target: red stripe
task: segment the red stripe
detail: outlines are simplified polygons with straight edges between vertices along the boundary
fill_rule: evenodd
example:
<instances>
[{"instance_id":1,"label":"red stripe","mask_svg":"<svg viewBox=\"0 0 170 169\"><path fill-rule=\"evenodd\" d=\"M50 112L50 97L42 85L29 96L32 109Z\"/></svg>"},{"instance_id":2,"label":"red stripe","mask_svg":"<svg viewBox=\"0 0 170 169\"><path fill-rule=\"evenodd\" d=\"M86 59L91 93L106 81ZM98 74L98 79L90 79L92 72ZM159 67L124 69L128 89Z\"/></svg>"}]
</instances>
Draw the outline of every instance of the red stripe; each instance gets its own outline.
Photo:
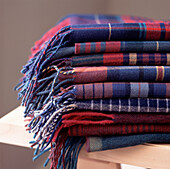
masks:
<instances>
[{"instance_id":1,"label":"red stripe","mask_svg":"<svg viewBox=\"0 0 170 169\"><path fill-rule=\"evenodd\" d=\"M96 45L95 51L96 53L100 53L101 51L101 42L97 42Z\"/></svg>"},{"instance_id":2,"label":"red stripe","mask_svg":"<svg viewBox=\"0 0 170 169\"><path fill-rule=\"evenodd\" d=\"M85 43L85 53L91 53L91 43Z\"/></svg>"},{"instance_id":3,"label":"red stripe","mask_svg":"<svg viewBox=\"0 0 170 169\"><path fill-rule=\"evenodd\" d=\"M148 25L151 26L152 27L149 27L147 26L148 24L146 22L146 39L152 40L156 40L160 39L161 35L161 29L160 24L155 25L155 23L151 24Z\"/></svg>"},{"instance_id":4,"label":"red stripe","mask_svg":"<svg viewBox=\"0 0 170 169\"><path fill-rule=\"evenodd\" d=\"M122 125L122 134L126 134L126 125Z\"/></svg>"},{"instance_id":5,"label":"red stripe","mask_svg":"<svg viewBox=\"0 0 170 169\"><path fill-rule=\"evenodd\" d=\"M111 66L112 64L112 66L119 65L121 65L119 66L123 65L123 53L120 53L115 55L109 54L103 54L103 65Z\"/></svg>"},{"instance_id":6,"label":"red stripe","mask_svg":"<svg viewBox=\"0 0 170 169\"><path fill-rule=\"evenodd\" d=\"M150 127L150 132L155 132L155 125L151 124Z\"/></svg>"},{"instance_id":7,"label":"red stripe","mask_svg":"<svg viewBox=\"0 0 170 169\"><path fill-rule=\"evenodd\" d=\"M120 52L121 41L120 43L120 41L116 41L114 42L104 42L106 43L106 47L105 51L106 53L109 52Z\"/></svg>"},{"instance_id":8,"label":"red stripe","mask_svg":"<svg viewBox=\"0 0 170 169\"><path fill-rule=\"evenodd\" d=\"M75 54L80 54L80 51L81 43L75 43Z\"/></svg>"},{"instance_id":9,"label":"red stripe","mask_svg":"<svg viewBox=\"0 0 170 169\"><path fill-rule=\"evenodd\" d=\"M132 126L133 128L134 133L137 133L137 125L135 124Z\"/></svg>"}]
</instances>

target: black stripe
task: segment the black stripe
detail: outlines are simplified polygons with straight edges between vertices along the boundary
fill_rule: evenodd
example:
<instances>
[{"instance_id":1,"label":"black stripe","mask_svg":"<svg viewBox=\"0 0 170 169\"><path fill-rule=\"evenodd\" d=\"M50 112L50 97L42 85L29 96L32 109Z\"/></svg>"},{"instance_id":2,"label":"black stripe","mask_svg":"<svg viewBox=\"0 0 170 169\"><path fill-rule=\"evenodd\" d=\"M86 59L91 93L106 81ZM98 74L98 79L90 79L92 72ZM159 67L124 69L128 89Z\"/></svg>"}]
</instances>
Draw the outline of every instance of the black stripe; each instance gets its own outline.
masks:
<instances>
[{"instance_id":1,"label":"black stripe","mask_svg":"<svg viewBox=\"0 0 170 169\"><path fill-rule=\"evenodd\" d=\"M85 99L85 88L83 83L83 99Z\"/></svg>"}]
</instances>

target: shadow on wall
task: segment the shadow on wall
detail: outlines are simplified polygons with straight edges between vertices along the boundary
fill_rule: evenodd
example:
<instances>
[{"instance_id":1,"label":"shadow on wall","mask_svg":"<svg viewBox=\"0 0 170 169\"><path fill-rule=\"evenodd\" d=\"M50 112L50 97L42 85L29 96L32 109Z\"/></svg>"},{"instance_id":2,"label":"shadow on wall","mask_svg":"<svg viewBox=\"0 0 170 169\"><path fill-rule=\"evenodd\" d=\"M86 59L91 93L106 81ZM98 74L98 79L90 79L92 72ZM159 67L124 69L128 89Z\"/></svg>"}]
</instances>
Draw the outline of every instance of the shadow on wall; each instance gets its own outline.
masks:
<instances>
[{"instance_id":1,"label":"shadow on wall","mask_svg":"<svg viewBox=\"0 0 170 169\"><path fill-rule=\"evenodd\" d=\"M0 117L21 103L17 99L17 93L13 91L13 87L18 83L18 79L23 76L19 73L22 67L28 59L30 49L33 45L34 41L40 38L42 34L55 24L60 18L67 14L72 13L100 13L123 14L128 14L133 15L146 16L151 17L157 19L163 19L169 17L169 9L170 1L166 0L162 1L158 0L145 0L141 1L129 0L130 1L122 0L85 0L87 1L79 0L74 0L70 1L66 0L49 0L51 1L43 0L14 0L0 0L0 29L2 30L0 33L0 38L3 39L0 43L1 48L1 60L0 64L1 79L0 88L1 92L0 99Z\"/></svg>"}]
</instances>

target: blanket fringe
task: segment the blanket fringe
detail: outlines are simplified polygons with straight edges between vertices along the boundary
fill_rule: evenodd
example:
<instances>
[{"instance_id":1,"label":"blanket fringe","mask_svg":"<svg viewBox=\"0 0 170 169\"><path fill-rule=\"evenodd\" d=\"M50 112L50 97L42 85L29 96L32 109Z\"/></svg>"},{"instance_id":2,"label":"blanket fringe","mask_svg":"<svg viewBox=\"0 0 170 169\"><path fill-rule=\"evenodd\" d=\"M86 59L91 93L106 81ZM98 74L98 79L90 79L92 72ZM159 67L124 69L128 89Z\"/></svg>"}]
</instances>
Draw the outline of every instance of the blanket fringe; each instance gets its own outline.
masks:
<instances>
[{"instance_id":1,"label":"blanket fringe","mask_svg":"<svg viewBox=\"0 0 170 169\"><path fill-rule=\"evenodd\" d=\"M69 43L68 38L72 31L70 27L66 27L54 35L48 43L46 43L45 47L39 51L35 54L34 55L23 68L20 72L24 74L24 78L22 79L22 83L18 83L20 84L14 89L19 91L18 96L19 100L22 96L23 97L21 106L22 105L27 107L26 111L30 110L36 110L38 104L41 99L41 98L35 95L35 91L42 89L43 84L37 81L42 77L42 73L46 65L50 62L53 57L54 54L56 58L56 52L62 47L63 47ZM52 88L56 82L55 79L57 79L57 75L56 75L52 84L48 85ZM49 87L45 88L49 90ZM29 107L30 105L31 103L31 108ZM56 65L55 70L57 66ZM57 72L58 72L58 70L57 68Z\"/></svg>"}]
</instances>

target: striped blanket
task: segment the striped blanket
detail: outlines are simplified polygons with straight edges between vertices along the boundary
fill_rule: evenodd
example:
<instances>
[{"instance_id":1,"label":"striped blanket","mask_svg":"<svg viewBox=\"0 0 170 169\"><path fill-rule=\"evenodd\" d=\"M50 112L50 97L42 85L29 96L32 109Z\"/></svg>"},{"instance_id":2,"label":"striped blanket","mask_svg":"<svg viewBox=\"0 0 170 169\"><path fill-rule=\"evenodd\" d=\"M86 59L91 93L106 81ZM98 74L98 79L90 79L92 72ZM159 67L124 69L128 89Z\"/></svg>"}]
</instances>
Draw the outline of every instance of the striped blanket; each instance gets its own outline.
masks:
<instances>
[{"instance_id":1,"label":"striped blanket","mask_svg":"<svg viewBox=\"0 0 170 169\"><path fill-rule=\"evenodd\" d=\"M89 152L105 150L119 148L131 146L133 146L149 142L156 143L169 143L170 141L170 134L168 133L153 133L151 134L140 134L121 136L116 136L98 137L87 137L86 142L86 150Z\"/></svg>"}]
</instances>

